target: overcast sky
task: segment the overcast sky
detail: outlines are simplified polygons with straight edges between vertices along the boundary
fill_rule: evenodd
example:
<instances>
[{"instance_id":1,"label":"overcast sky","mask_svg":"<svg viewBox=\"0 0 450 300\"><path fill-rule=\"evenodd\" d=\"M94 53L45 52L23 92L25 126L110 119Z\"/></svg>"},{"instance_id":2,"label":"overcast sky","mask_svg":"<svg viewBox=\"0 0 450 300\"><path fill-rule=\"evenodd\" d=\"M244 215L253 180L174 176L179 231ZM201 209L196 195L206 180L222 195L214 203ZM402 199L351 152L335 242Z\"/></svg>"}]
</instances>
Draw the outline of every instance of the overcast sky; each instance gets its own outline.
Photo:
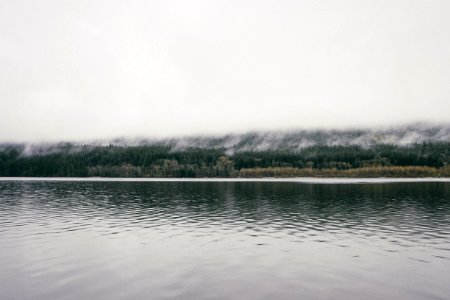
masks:
<instances>
[{"instance_id":1,"label":"overcast sky","mask_svg":"<svg viewBox=\"0 0 450 300\"><path fill-rule=\"evenodd\" d=\"M122 136L157 136L225 133L272 129L393 125L417 121L450 122L450 0L394 1L333 0L327 1L244 1L186 1L125 1L1 0L0 8L0 141L100 139Z\"/></svg>"}]
</instances>

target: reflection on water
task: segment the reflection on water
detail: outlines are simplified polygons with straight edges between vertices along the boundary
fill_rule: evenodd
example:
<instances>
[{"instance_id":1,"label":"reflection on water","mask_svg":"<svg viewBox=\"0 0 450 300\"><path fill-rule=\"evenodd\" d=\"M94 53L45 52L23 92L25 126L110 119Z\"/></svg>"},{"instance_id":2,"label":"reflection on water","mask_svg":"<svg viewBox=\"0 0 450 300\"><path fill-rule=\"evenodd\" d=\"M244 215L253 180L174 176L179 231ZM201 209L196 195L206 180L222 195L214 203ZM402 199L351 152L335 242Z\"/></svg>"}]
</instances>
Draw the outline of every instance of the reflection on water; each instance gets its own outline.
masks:
<instances>
[{"instance_id":1,"label":"reflection on water","mask_svg":"<svg viewBox=\"0 0 450 300\"><path fill-rule=\"evenodd\" d=\"M55 182L0 181L0 299L7 299L449 299L450 289L450 183L397 183L393 184L327 185L268 182Z\"/></svg>"}]
</instances>

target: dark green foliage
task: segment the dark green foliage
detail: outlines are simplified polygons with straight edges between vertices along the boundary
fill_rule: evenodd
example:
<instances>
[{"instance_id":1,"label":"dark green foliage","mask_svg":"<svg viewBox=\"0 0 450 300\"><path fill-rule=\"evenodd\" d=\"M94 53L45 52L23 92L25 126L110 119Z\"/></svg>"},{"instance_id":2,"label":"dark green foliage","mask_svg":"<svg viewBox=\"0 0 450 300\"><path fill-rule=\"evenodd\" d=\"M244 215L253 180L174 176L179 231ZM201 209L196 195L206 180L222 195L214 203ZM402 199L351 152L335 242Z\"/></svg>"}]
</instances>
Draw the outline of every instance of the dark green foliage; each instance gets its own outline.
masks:
<instances>
[{"instance_id":1,"label":"dark green foliage","mask_svg":"<svg viewBox=\"0 0 450 300\"><path fill-rule=\"evenodd\" d=\"M436 169L448 170L450 158L450 143L423 143L403 147L392 145L379 145L368 148L356 146L313 146L295 151L277 150L239 152L226 156L226 149L216 148L191 148L175 151L170 146L160 145L126 146L98 146L65 144L57 145L50 151L37 151L27 154L27 148L23 145L4 145L0 147L0 176L63 176L83 177L87 176L122 177L237 177L242 169L247 176L254 174L247 169L258 169L258 174L278 174L271 171L260 171L266 168L289 170L292 174L313 174L309 170L334 170L323 173L334 175L337 171L341 174L356 174L345 170L360 169L368 170L383 167L403 166L430 167ZM430 171L429 174L436 174Z\"/></svg>"}]
</instances>

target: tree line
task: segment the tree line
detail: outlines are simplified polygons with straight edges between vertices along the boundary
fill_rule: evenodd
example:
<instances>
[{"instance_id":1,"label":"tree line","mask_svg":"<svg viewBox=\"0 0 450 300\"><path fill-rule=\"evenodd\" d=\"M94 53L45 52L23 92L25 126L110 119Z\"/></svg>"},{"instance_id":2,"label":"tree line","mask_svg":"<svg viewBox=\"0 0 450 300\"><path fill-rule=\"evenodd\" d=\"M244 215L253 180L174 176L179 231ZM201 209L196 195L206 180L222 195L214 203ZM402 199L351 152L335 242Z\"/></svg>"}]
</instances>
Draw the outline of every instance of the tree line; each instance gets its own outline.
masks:
<instances>
[{"instance_id":1,"label":"tree line","mask_svg":"<svg viewBox=\"0 0 450 300\"><path fill-rule=\"evenodd\" d=\"M161 145L117 146L112 145L102 146L65 144L52 151L27 154L25 145L8 145L0 147L0 176L58 176L83 177L92 176L115 177L251 177L278 176L282 177L297 176L342 176L346 177L379 176L449 176L450 142L414 144L408 146L382 145L366 148L359 146L314 146L293 151L282 150L250 151L230 153L224 148L192 148L176 151L169 146Z\"/></svg>"}]
</instances>

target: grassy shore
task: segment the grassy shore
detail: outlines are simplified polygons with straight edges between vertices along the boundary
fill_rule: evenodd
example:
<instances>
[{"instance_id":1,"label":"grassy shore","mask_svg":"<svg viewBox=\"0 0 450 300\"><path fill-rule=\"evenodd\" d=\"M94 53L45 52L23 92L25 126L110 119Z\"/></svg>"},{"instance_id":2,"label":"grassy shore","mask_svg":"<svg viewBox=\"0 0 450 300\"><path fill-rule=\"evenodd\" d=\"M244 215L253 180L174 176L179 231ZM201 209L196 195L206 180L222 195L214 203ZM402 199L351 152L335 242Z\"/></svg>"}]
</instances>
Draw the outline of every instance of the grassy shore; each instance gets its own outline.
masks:
<instances>
[{"instance_id":1,"label":"grassy shore","mask_svg":"<svg viewBox=\"0 0 450 300\"><path fill-rule=\"evenodd\" d=\"M350 178L365 177L371 178L380 177L405 177L409 178L414 177L450 177L450 166L440 168L416 166L380 166L378 167L368 167L339 170L334 168L324 169L302 168L293 168L289 167L281 168L251 168L241 169L239 172L239 177L246 178L271 177L346 177Z\"/></svg>"}]
</instances>

